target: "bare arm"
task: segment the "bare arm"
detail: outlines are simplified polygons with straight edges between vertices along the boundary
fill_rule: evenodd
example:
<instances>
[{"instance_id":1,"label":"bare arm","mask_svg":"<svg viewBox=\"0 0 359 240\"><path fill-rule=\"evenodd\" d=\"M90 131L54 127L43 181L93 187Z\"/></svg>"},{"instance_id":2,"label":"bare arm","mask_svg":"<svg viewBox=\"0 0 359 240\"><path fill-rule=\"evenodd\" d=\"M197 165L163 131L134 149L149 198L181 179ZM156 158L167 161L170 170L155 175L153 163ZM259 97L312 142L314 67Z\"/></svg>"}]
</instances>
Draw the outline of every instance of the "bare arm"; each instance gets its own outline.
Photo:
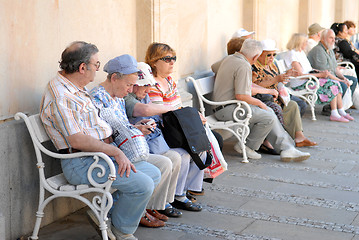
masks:
<instances>
[{"instance_id":1,"label":"bare arm","mask_svg":"<svg viewBox=\"0 0 359 240\"><path fill-rule=\"evenodd\" d=\"M145 117L157 115L160 115L169 111L175 110L172 106L159 104L147 103L149 104L140 103L136 103L134 107L132 115L134 116L132 117Z\"/></svg>"},{"instance_id":2,"label":"bare arm","mask_svg":"<svg viewBox=\"0 0 359 240\"><path fill-rule=\"evenodd\" d=\"M261 101L258 99L251 97L253 96L242 94L236 94L235 96L237 100L243 101L249 104L258 106L259 107L263 109L267 110L267 106Z\"/></svg>"},{"instance_id":3,"label":"bare arm","mask_svg":"<svg viewBox=\"0 0 359 240\"><path fill-rule=\"evenodd\" d=\"M350 85L350 83L348 79L346 78L345 77L340 71L340 67L339 66L336 68L336 72L335 72L338 77L338 78L334 80L337 80L343 82L349 87Z\"/></svg>"},{"instance_id":4,"label":"bare arm","mask_svg":"<svg viewBox=\"0 0 359 240\"><path fill-rule=\"evenodd\" d=\"M278 91L274 89L271 89L265 88L254 83L252 83L252 95L259 94L257 93L262 94L269 94L274 96L274 98L277 98L278 96Z\"/></svg>"},{"instance_id":5,"label":"bare arm","mask_svg":"<svg viewBox=\"0 0 359 240\"><path fill-rule=\"evenodd\" d=\"M345 78L341 73L338 67L336 70L336 73L339 78L330 73L328 70L322 71L321 71L318 73L304 74L303 75L301 66L299 62L293 61L292 64L293 69L297 71L299 76L313 75L314 76L320 78L328 78L339 81L347 83L346 82L346 81L342 79L346 79ZM347 85L349 86L349 81Z\"/></svg>"},{"instance_id":6,"label":"bare arm","mask_svg":"<svg viewBox=\"0 0 359 240\"><path fill-rule=\"evenodd\" d=\"M136 168L129 160L123 152L118 148L110 144L105 143L88 135L81 133L77 133L66 137L72 147L79 150L87 152L102 152L111 157L114 157L119 166L118 171L121 178L126 171L126 177L129 177L131 168L136 173Z\"/></svg>"}]
</instances>

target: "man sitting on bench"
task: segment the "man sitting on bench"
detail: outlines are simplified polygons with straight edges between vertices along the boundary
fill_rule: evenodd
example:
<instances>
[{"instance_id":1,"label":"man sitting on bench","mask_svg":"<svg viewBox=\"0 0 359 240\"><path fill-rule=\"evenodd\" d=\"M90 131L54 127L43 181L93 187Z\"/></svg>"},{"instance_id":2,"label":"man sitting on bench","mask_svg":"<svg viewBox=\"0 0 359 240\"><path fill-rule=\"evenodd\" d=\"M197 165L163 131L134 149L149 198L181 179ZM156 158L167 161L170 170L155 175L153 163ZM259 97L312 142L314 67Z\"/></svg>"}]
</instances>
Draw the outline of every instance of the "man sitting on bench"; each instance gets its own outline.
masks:
<instances>
[{"instance_id":1,"label":"man sitting on bench","mask_svg":"<svg viewBox=\"0 0 359 240\"><path fill-rule=\"evenodd\" d=\"M99 69L98 50L95 45L77 41L73 43L63 51L60 66L62 70L57 73L56 77L49 82L44 93L40 109L40 117L50 138L60 153L71 153L80 151L89 152L102 152L113 158L117 173L116 179L111 186L120 192L120 197L113 207L112 214L112 230L118 239L136 240L133 234L136 230L143 213L155 187L160 182L160 173L159 169L147 162L143 161L132 164L120 149L111 144L112 129L107 123L99 118L97 110L93 104L86 88L87 84L93 81L96 73ZM75 185L84 184L90 184L87 177L88 170L93 162L93 157L83 157L79 158L63 159L61 163L63 172L68 182ZM107 172L100 178L98 174L100 169L93 170L92 178L98 183L107 182L110 167L101 159L98 163L103 165Z\"/></svg>"}]
</instances>

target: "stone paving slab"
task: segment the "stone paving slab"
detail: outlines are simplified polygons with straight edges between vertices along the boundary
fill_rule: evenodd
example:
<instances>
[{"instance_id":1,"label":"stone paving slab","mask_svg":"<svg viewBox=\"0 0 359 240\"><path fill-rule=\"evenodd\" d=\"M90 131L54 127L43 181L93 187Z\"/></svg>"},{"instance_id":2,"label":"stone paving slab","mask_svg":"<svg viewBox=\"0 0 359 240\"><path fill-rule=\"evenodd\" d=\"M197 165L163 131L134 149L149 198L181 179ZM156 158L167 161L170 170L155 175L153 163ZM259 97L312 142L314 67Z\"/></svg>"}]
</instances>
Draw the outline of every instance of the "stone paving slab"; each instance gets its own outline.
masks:
<instances>
[{"instance_id":1,"label":"stone paving slab","mask_svg":"<svg viewBox=\"0 0 359 240\"><path fill-rule=\"evenodd\" d=\"M139 227L135 235L140 239L147 240L187 239L185 240L245 239L256 240L268 239L301 240L322 239L359 240L359 123L359 110L353 110L352 115L356 120L347 124L330 122L329 117L321 116L319 106L316 110L318 121L312 121L308 111L303 119L304 133L312 140L319 142L319 146L301 149L311 153L311 158L301 163L284 163L279 161L279 156L263 155L261 160L252 160L247 164L240 163L241 159L233 149L234 142L226 141L224 148L224 153L230 169L218 177L213 184L204 183L205 196L196 197L203 207L203 211L198 213L184 211L182 219L170 219L166 226L160 229L152 229ZM101 239L95 230L88 222L83 209L53 224L41 228L39 239L54 240L70 239L97 240Z\"/></svg>"},{"instance_id":2,"label":"stone paving slab","mask_svg":"<svg viewBox=\"0 0 359 240\"><path fill-rule=\"evenodd\" d=\"M318 207L314 206L302 205L291 203L262 199L254 199L241 206L241 210L244 210L250 212L259 212L264 213L270 215L282 216L286 216L298 218L309 218L316 221L339 222L345 224L352 224L357 215L357 212L348 211L344 211L336 209L331 209Z\"/></svg>"},{"instance_id":3,"label":"stone paving slab","mask_svg":"<svg viewBox=\"0 0 359 240\"><path fill-rule=\"evenodd\" d=\"M300 240L342 240L348 240L352 239L354 235L349 233L337 232L328 231L324 229L293 225L292 224L276 223L261 221L256 221L243 232L245 233L249 233L258 235L265 234L265 236L275 238L281 239Z\"/></svg>"}]
</instances>

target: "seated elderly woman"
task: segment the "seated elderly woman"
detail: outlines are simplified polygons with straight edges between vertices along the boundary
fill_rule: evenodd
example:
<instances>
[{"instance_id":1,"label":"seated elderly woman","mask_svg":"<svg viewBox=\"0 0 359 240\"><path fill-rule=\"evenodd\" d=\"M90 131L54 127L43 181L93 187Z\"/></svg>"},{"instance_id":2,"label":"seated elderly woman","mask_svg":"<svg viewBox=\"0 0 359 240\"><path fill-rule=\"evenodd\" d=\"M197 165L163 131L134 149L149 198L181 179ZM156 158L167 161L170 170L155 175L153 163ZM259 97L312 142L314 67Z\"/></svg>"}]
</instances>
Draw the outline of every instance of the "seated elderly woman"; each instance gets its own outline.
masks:
<instances>
[{"instance_id":1,"label":"seated elderly woman","mask_svg":"<svg viewBox=\"0 0 359 240\"><path fill-rule=\"evenodd\" d=\"M154 78L157 83L155 86L150 88L148 94L151 102L155 104L172 106L175 110L182 107L182 103L176 83L170 76L173 72L174 65L176 61L176 53L169 45L162 43L151 43L147 50L145 60L148 65L150 65ZM171 205L176 208L192 211L201 211L202 207L198 204L194 204L186 195L186 191L193 193L202 194L202 190L204 171L199 169L190 156L187 151L181 148L176 148L172 150L176 150L182 157L182 162L176 189L174 202ZM203 151L201 158L203 162L206 158L206 153Z\"/></svg>"},{"instance_id":2,"label":"seated elderly woman","mask_svg":"<svg viewBox=\"0 0 359 240\"><path fill-rule=\"evenodd\" d=\"M291 70L284 74L278 74L278 70L274 63L274 58L276 54L275 41L269 39L261 41L263 49L262 54L258 58L256 63L252 66L253 70L253 74L252 79L253 83L265 88L273 90L277 92L276 95L278 95L278 83L283 82L291 75L292 75ZM286 105L279 100L278 98L275 102L269 101L265 101L266 105L270 107L277 113L282 111L283 115L283 125L286 130L289 134L295 141L297 147L313 146L318 143L311 141L304 136L303 131L301 118L298 106L296 102L292 100ZM282 116L279 114L279 118Z\"/></svg>"},{"instance_id":3,"label":"seated elderly woman","mask_svg":"<svg viewBox=\"0 0 359 240\"><path fill-rule=\"evenodd\" d=\"M155 189L151 198L147 205L147 211L140 220L140 224L147 227L160 227L165 225L164 221L167 221L168 217L156 211L165 209L167 197L167 193L171 183L175 184L179 173L173 173L180 170L180 157L172 154L170 155L148 154L148 146L143 135L149 135L151 126L146 124L142 125L141 123L147 123L149 120L144 120L137 125L132 125L127 118L125 110L125 102L123 98L131 91L138 78L138 74L137 61L131 56L127 54L115 58L108 61L104 67L104 71L108 73L106 80L101 83L96 87L91 90L92 101L99 111L99 116L105 120L113 129L113 135L114 143L125 152L126 156L133 162L144 160L156 166L161 172L161 180ZM119 191L114 197L115 202L121 194ZM134 152L141 153L141 156L137 157ZM139 173L130 173L134 175Z\"/></svg>"},{"instance_id":4,"label":"seated elderly woman","mask_svg":"<svg viewBox=\"0 0 359 240\"><path fill-rule=\"evenodd\" d=\"M330 121L344 122L348 122L353 119L349 114L344 111L342 101L342 90L341 86L338 81L339 79L328 71L323 71L313 70L309 61L304 51L306 48L307 36L303 34L296 33L292 35L292 36L287 45L288 51L284 54L283 58L288 69L289 68L293 68L297 72L298 76L307 75L312 75L318 77L319 79L320 86L317 92L318 97L317 104L321 104L330 103L331 109ZM291 80L291 86L293 90L300 89L304 89L306 80L297 79L295 80Z\"/></svg>"}]
</instances>

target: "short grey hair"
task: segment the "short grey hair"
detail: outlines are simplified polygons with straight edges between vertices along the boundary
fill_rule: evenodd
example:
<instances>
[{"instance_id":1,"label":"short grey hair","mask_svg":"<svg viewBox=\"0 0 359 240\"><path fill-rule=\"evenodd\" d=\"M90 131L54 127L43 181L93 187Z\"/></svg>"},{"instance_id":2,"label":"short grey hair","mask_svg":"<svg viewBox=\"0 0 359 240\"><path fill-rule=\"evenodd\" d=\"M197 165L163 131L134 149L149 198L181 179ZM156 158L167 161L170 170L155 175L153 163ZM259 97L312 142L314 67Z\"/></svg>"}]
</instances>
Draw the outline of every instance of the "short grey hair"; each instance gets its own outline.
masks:
<instances>
[{"instance_id":1,"label":"short grey hair","mask_svg":"<svg viewBox=\"0 0 359 240\"><path fill-rule=\"evenodd\" d=\"M329 32L331 32L335 35L334 31L331 29L325 29L321 34L321 41L325 41L326 38Z\"/></svg>"},{"instance_id":2,"label":"short grey hair","mask_svg":"<svg viewBox=\"0 0 359 240\"><path fill-rule=\"evenodd\" d=\"M253 39L246 39L243 44L241 49L240 52L241 53L247 57L249 58L253 58L254 56L259 55L261 54L263 50L261 42Z\"/></svg>"},{"instance_id":3,"label":"short grey hair","mask_svg":"<svg viewBox=\"0 0 359 240\"><path fill-rule=\"evenodd\" d=\"M118 72L115 72L107 75L107 80L109 80L110 82L112 75L116 75L117 79L120 79L124 77L126 75Z\"/></svg>"}]
</instances>

